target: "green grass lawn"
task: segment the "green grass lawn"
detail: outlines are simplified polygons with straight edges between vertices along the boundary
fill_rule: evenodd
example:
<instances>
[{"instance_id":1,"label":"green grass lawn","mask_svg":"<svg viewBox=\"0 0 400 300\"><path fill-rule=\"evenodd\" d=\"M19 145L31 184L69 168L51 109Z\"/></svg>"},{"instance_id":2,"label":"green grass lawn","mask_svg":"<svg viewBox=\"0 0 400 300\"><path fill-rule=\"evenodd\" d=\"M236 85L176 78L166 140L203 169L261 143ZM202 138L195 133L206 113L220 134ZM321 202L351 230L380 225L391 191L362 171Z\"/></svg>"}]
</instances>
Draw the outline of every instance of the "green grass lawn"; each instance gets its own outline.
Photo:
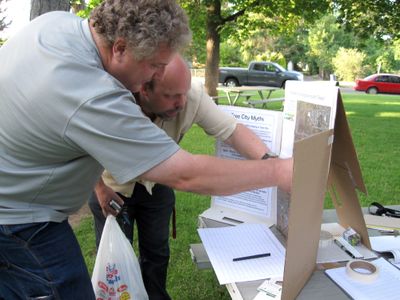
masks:
<instances>
[{"instance_id":1,"label":"green grass lawn","mask_svg":"<svg viewBox=\"0 0 400 300\"><path fill-rule=\"evenodd\" d=\"M400 204L400 150L400 96L386 95L371 95L355 93L343 95L347 116L363 174L364 179L369 195L360 194L360 200L363 207L374 201L378 201L384 204ZM168 289L173 299L182 300L198 300L231 299L224 286L220 286L212 270L198 270L192 261L188 250L189 244L200 242L197 232L197 216L210 206L210 197L181 192L176 192L177 200L176 206L177 212L177 240L170 239L171 257L168 279ZM198 126L193 126L180 145L192 153L214 154L214 140L204 134ZM92 271L95 258L95 244L92 218L85 219L75 231L83 251L90 272ZM283 91L275 92L272 97L283 97ZM280 103L273 103L269 108L280 109ZM328 201L324 207L328 208L332 206Z\"/></svg>"}]
</instances>

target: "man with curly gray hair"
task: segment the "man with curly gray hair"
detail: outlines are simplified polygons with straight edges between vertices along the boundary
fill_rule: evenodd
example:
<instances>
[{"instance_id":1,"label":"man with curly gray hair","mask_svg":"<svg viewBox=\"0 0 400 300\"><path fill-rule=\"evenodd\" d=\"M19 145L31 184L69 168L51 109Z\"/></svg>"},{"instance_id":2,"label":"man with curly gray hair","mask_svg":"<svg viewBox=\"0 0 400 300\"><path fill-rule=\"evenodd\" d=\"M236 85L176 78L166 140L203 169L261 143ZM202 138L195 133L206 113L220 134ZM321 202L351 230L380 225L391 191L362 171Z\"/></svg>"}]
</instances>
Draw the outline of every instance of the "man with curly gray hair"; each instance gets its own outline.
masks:
<instances>
[{"instance_id":1,"label":"man with curly gray hair","mask_svg":"<svg viewBox=\"0 0 400 300\"><path fill-rule=\"evenodd\" d=\"M112 57L113 52L122 53L126 49L130 51L136 62L141 61L145 61L160 54L160 53L170 59L171 52L176 52L180 50L190 42L191 38L191 33L189 29L187 17L183 10L174 1L168 0L139 0L135 1L115 0L105 0L97 7L92 12L90 16L90 28L94 39L100 51L101 56L105 65L105 69L118 78L120 71L112 69L113 65L107 66L108 58ZM148 82L151 78L150 74L139 72L141 83ZM150 65L155 69L163 70L165 63L157 64ZM124 72L131 72L131 77L135 73L134 69L124 68ZM130 88L136 91L140 84ZM126 86L130 86L128 81Z\"/></svg>"},{"instance_id":2,"label":"man with curly gray hair","mask_svg":"<svg viewBox=\"0 0 400 300\"><path fill-rule=\"evenodd\" d=\"M191 36L187 22L187 18L182 9L176 5L174 1L156 0L140 0L136 1L114 0L106 0L93 10L90 16L91 23L97 33L108 46L112 46L119 37L125 39L129 47L133 52L137 60L141 60L153 56L162 43L172 50L179 50L190 41Z\"/></svg>"},{"instance_id":3,"label":"man with curly gray hair","mask_svg":"<svg viewBox=\"0 0 400 300\"><path fill-rule=\"evenodd\" d=\"M137 177L170 186L175 189L213 195L232 194L247 190L276 185L290 191L292 172L292 160L241 161L225 160L203 155L193 155L184 151L169 137L143 114L132 93L138 91L141 85L154 78L161 78L165 67L177 51L189 40L190 34L186 15L173 0L105 0L94 12L89 21L66 12L52 12L38 17L4 44L0 49L0 291L0 299L95 299L91 282L79 245L67 220L69 215L75 212L87 201L104 168L121 184Z\"/></svg>"},{"instance_id":4,"label":"man with curly gray hair","mask_svg":"<svg viewBox=\"0 0 400 300\"><path fill-rule=\"evenodd\" d=\"M130 161L134 157L130 170L136 169L142 173L172 155L178 147L143 116L132 95L145 82L162 75L173 54L187 45L191 37L187 17L182 9L173 0L104 0L93 12L88 21L66 12L50 12L35 19L23 30L8 40L0 49L0 107L0 299L95 299L90 278L78 244L67 221L67 216L76 211L86 202L102 170L101 165L113 165L130 178L118 156ZM145 150L151 144L154 150ZM123 150L130 143L129 151Z\"/></svg>"}]
</instances>

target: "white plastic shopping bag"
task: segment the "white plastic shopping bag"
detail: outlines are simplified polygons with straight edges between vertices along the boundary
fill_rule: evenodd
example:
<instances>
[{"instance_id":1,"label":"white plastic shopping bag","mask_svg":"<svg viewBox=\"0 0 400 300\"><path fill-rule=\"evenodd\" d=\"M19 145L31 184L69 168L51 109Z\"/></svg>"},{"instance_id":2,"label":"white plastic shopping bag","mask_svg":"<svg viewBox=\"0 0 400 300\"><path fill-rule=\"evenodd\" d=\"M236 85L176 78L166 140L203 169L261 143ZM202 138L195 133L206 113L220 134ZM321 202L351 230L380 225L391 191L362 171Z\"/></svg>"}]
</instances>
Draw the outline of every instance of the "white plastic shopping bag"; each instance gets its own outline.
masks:
<instances>
[{"instance_id":1,"label":"white plastic shopping bag","mask_svg":"<svg viewBox=\"0 0 400 300\"><path fill-rule=\"evenodd\" d=\"M92 283L97 300L147 300L148 296L145 289L138 260L131 245L119 226L114 216L109 215L106 220L101 239L92 276Z\"/></svg>"}]
</instances>

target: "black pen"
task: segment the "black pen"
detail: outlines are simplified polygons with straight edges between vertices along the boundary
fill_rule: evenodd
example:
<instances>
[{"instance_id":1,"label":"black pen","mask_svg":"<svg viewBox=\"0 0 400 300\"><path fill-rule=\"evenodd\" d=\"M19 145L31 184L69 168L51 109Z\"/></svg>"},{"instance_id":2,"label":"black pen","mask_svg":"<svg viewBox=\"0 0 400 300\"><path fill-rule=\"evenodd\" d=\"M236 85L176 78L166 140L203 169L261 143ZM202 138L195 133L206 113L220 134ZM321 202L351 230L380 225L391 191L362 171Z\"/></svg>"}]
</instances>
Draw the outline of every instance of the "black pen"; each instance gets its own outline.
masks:
<instances>
[{"instance_id":1,"label":"black pen","mask_svg":"<svg viewBox=\"0 0 400 300\"><path fill-rule=\"evenodd\" d=\"M340 250L342 250L346 253L353 258L356 258L355 255L345 248L345 246L340 243L337 239L334 239L334 243L342 249Z\"/></svg>"},{"instance_id":2,"label":"black pen","mask_svg":"<svg viewBox=\"0 0 400 300\"><path fill-rule=\"evenodd\" d=\"M264 254L259 254L247 256L234 258L233 257L233 261L238 261L250 259L260 258L264 257L268 257L272 254L268 253L262 253Z\"/></svg>"}]
</instances>

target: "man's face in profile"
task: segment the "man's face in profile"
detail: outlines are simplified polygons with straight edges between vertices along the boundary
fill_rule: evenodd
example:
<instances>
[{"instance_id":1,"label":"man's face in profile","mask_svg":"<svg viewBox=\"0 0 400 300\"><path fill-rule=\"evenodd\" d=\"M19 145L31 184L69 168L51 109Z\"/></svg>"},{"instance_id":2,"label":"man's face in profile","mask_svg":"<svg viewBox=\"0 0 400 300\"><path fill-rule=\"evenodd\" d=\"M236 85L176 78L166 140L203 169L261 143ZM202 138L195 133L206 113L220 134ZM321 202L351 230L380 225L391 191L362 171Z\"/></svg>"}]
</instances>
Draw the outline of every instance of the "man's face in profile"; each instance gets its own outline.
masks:
<instances>
[{"instance_id":1,"label":"man's face in profile","mask_svg":"<svg viewBox=\"0 0 400 300\"><path fill-rule=\"evenodd\" d=\"M141 102L145 107L145 109L153 113L164 120L170 120L176 117L179 112L185 107L187 99L187 95L190 89L191 83L190 78L187 80L182 80L178 74L169 74L161 80L154 80L152 89L148 87L142 90L141 95L142 99Z\"/></svg>"}]
</instances>

